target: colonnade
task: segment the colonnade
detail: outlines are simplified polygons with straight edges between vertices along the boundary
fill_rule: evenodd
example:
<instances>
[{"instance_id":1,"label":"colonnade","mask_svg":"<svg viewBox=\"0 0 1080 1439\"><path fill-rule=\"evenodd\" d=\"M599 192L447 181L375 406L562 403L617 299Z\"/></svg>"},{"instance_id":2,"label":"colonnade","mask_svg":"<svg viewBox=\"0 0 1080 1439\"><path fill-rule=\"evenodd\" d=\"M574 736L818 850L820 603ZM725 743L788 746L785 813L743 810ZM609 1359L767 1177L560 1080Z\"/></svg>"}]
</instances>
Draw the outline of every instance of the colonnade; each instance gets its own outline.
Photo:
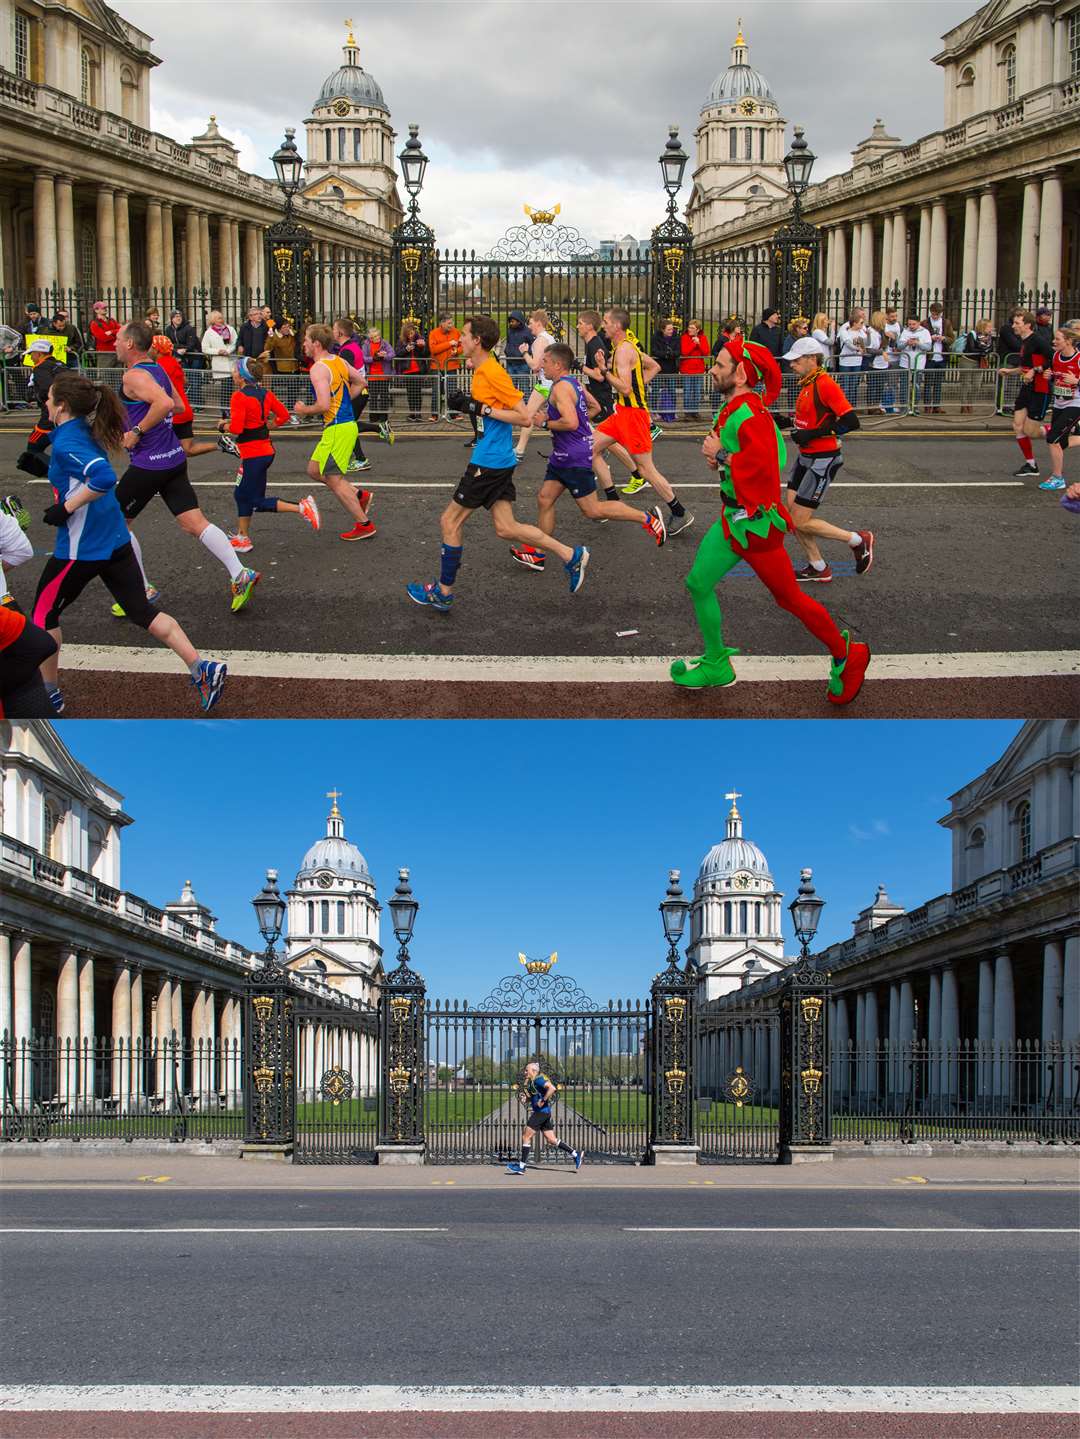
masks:
<instances>
[{"instance_id":1,"label":"colonnade","mask_svg":"<svg viewBox=\"0 0 1080 1439\"><path fill-rule=\"evenodd\" d=\"M367 1031L362 1032L324 1020L301 1020L297 1024L297 1095L301 1100L312 1101L319 1099L321 1081L326 1072L335 1067L343 1069L353 1080L352 1097L375 1096L378 1091L378 1052L376 1034Z\"/></svg>"}]
</instances>

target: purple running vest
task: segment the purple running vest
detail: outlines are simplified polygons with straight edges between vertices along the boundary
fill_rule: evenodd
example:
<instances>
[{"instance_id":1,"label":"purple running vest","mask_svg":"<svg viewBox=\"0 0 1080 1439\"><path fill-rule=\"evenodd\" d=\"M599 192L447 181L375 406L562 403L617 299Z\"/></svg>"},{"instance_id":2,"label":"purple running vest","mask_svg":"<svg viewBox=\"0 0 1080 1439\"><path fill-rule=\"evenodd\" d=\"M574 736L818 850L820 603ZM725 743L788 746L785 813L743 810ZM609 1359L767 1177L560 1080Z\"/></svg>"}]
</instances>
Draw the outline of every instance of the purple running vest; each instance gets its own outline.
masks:
<instances>
[{"instance_id":1,"label":"purple running vest","mask_svg":"<svg viewBox=\"0 0 1080 1439\"><path fill-rule=\"evenodd\" d=\"M553 383L547 406L548 421L560 419L559 412L551 399L558 384L570 384L575 391L578 420L578 429L570 431L551 431L553 445L550 460L551 465L556 468L577 468L591 470L593 458L593 436L583 389L577 380L571 377L564 377Z\"/></svg>"},{"instance_id":2,"label":"purple running vest","mask_svg":"<svg viewBox=\"0 0 1080 1439\"><path fill-rule=\"evenodd\" d=\"M139 470L160 471L176 468L184 459L184 452L173 431L173 421L171 414L143 434L129 453L130 464ZM121 397L126 409L129 430L139 424L148 412L150 406L142 401L130 401L121 390ZM146 370L169 396L173 396L173 387L165 371L154 362L146 361L131 367Z\"/></svg>"}]
</instances>

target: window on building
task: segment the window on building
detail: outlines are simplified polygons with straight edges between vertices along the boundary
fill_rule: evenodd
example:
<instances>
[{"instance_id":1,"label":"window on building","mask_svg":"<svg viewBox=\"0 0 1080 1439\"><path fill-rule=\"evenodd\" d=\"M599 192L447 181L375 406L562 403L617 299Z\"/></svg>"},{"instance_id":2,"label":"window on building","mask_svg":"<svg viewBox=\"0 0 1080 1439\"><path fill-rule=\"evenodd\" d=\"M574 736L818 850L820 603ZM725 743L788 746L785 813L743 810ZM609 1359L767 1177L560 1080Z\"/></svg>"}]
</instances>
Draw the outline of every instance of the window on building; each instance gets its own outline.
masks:
<instances>
[{"instance_id":1,"label":"window on building","mask_svg":"<svg viewBox=\"0 0 1080 1439\"><path fill-rule=\"evenodd\" d=\"M346 906L344 901L337 901L337 931L338 935L344 935L346 932Z\"/></svg>"},{"instance_id":2,"label":"window on building","mask_svg":"<svg viewBox=\"0 0 1080 1439\"><path fill-rule=\"evenodd\" d=\"M138 97L138 88L134 74L129 68L123 67L120 74L121 86L121 112L124 118L133 121L137 119Z\"/></svg>"},{"instance_id":3,"label":"window on building","mask_svg":"<svg viewBox=\"0 0 1080 1439\"><path fill-rule=\"evenodd\" d=\"M321 927L320 932L323 934L328 934L330 930L330 903L326 900L320 901L321 907Z\"/></svg>"},{"instance_id":4,"label":"window on building","mask_svg":"<svg viewBox=\"0 0 1080 1439\"><path fill-rule=\"evenodd\" d=\"M729 132L729 158L732 160L737 160L738 131L733 127Z\"/></svg>"},{"instance_id":5,"label":"window on building","mask_svg":"<svg viewBox=\"0 0 1080 1439\"><path fill-rule=\"evenodd\" d=\"M331 160L332 156L331 148L332 144L331 130L324 131L325 149L325 160L328 164Z\"/></svg>"},{"instance_id":6,"label":"window on building","mask_svg":"<svg viewBox=\"0 0 1080 1439\"><path fill-rule=\"evenodd\" d=\"M724 902L724 933L729 935L732 931L732 906L731 902Z\"/></svg>"},{"instance_id":7,"label":"window on building","mask_svg":"<svg viewBox=\"0 0 1080 1439\"><path fill-rule=\"evenodd\" d=\"M96 107L101 103L99 92L99 63L97 55L90 47L84 46L81 52L81 98L83 104Z\"/></svg>"},{"instance_id":8,"label":"window on building","mask_svg":"<svg viewBox=\"0 0 1080 1439\"><path fill-rule=\"evenodd\" d=\"M746 901L739 901L739 932L744 935L748 933L748 905Z\"/></svg>"},{"instance_id":9,"label":"window on building","mask_svg":"<svg viewBox=\"0 0 1080 1439\"><path fill-rule=\"evenodd\" d=\"M42 852L48 857L59 862L63 862L63 806L61 801L52 795L46 795L44 802Z\"/></svg>"},{"instance_id":10,"label":"window on building","mask_svg":"<svg viewBox=\"0 0 1080 1439\"><path fill-rule=\"evenodd\" d=\"M307 904L308 920L308 932L313 934L315 930L315 905L312 901Z\"/></svg>"},{"instance_id":11,"label":"window on building","mask_svg":"<svg viewBox=\"0 0 1080 1439\"><path fill-rule=\"evenodd\" d=\"M1016 47L1009 43L1002 52L1002 62L1004 78L1004 103L1011 104L1016 100Z\"/></svg>"},{"instance_id":12,"label":"window on building","mask_svg":"<svg viewBox=\"0 0 1080 1439\"><path fill-rule=\"evenodd\" d=\"M362 157L361 149L362 137L362 131L358 128L354 128L353 133L353 160L359 162Z\"/></svg>"},{"instance_id":13,"label":"window on building","mask_svg":"<svg viewBox=\"0 0 1080 1439\"><path fill-rule=\"evenodd\" d=\"M970 66L966 66L962 69L958 83L961 88L970 88L974 86L975 74L974 69Z\"/></svg>"},{"instance_id":14,"label":"window on building","mask_svg":"<svg viewBox=\"0 0 1080 1439\"><path fill-rule=\"evenodd\" d=\"M759 160L763 162L765 158L766 132L764 128L758 130L759 144Z\"/></svg>"},{"instance_id":15,"label":"window on building","mask_svg":"<svg viewBox=\"0 0 1080 1439\"><path fill-rule=\"evenodd\" d=\"M16 10L14 18L14 73L23 80L30 78L31 35L31 20L24 12Z\"/></svg>"},{"instance_id":16,"label":"window on building","mask_svg":"<svg viewBox=\"0 0 1080 1439\"><path fill-rule=\"evenodd\" d=\"M1068 74L1070 78L1077 78L1080 74L1080 9L1074 9L1067 18L1067 40Z\"/></svg>"},{"instance_id":17,"label":"window on building","mask_svg":"<svg viewBox=\"0 0 1080 1439\"><path fill-rule=\"evenodd\" d=\"M967 848L981 850L985 844L985 832L982 826L975 826L970 832L967 841Z\"/></svg>"},{"instance_id":18,"label":"window on building","mask_svg":"<svg viewBox=\"0 0 1080 1439\"><path fill-rule=\"evenodd\" d=\"M346 132L344 128L338 128L338 157L339 161L344 161L346 156Z\"/></svg>"},{"instance_id":19,"label":"window on building","mask_svg":"<svg viewBox=\"0 0 1080 1439\"><path fill-rule=\"evenodd\" d=\"M750 162L753 158L753 130L750 128L745 128L743 133L744 135L744 159Z\"/></svg>"},{"instance_id":20,"label":"window on building","mask_svg":"<svg viewBox=\"0 0 1080 1439\"><path fill-rule=\"evenodd\" d=\"M81 284L88 289L96 288L97 266L96 241L95 226L91 223L82 223L79 233L79 273Z\"/></svg>"},{"instance_id":21,"label":"window on building","mask_svg":"<svg viewBox=\"0 0 1080 1439\"><path fill-rule=\"evenodd\" d=\"M1024 800L1015 808L1014 819L1016 837L1015 846L1017 861L1021 862L1030 858L1032 850L1031 817L1031 807L1029 802Z\"/></svg>"},{"instance_id":22,"label":"window on building","mask_svg":"<svg viewBox=\"0 0 1080 1439\"><path fill-rule=\"evenodd\" d=\"M87 868L89 873L97 875L98 867L105 849L105 837L104 832L98 824L90 824L88 831L88 851Z\"/></svg>"}]
</instances>

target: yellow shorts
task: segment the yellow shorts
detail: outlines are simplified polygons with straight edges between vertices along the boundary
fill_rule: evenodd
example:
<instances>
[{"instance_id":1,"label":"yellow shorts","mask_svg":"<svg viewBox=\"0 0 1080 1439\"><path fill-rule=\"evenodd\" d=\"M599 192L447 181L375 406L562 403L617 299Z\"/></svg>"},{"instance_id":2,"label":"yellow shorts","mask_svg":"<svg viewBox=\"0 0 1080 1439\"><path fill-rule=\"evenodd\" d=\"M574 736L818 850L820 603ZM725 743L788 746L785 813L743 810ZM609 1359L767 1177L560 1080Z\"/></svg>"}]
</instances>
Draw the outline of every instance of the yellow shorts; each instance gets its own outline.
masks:
<instances>
[{"instance_id":1,"label":"yellow shorts","mask_svg":"<svg viewBox=\"0 0 1080 1439\"><path fill-rule=\"evenodd\" d=\"M341 474L345 474L352 459L358 435L356 422L350 421L330 425L326 427L311 457L318 467L320 474L325 473L327 461L332 459Z\"/></svg>"}]
</instances>

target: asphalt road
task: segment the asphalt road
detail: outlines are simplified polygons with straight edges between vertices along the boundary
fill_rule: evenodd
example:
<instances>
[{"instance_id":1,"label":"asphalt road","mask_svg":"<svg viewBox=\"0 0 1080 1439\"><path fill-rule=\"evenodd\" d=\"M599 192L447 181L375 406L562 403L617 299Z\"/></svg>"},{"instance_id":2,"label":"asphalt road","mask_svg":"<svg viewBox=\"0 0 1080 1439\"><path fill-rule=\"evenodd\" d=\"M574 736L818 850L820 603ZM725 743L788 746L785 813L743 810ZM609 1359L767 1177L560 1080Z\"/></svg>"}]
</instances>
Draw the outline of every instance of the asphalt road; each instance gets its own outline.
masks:
<instances>
[{"instance_id":1,"label":"asphalt road","mask_svg":"<svg viewBox=\"0 0 1080 1439\"><path fill-rule=\"evenodd\" d=\"M567 498L561 502L560 534L592 549L586 586L570 597L560 566L538 575L516 567L482 513L469 522L455 611L439 616L408 603L404 585L434 575L439 554L438 516L467 457L456 436L370 446L377 537L359 544L341 544L333 498L323 497L324 528L316 536L295 517L257 516L251 561L264 575L248 611L231 616L221 567L156 504L137 524L151 578L202 653L235 655L221 715L358 714L826 714L826 662L803 627L775 607L753 574L740 567L720 587L728 642L743 647L742 678L756 681L705 695L676 694L664 678L669 658L701 652L683 581L699 540L716 513L715 492L694 440L664 437L657 460L698 520L659 552L630 525L588 526ZM846 466L825 505L826 518L877 534L875 566L864 578L847 572L814 590L842 625L869 641L879 661L853 714L1064 714L1080 700L1076 679L1062 676L1060 655L1077 649L1076 522L1051 496L1012 478L1019 452L1005 438L857 438L848 442ZM72 715L191 714L191 698L170 656L144 661L145 635L108 614L108 597L99 589L82 597L64 629L73 665L65 684ZM191 463L206 514L227 529L233 524L231 463L214 455ZM281 442L271 489L294 498L307 488L301 472L311 436ZM534 439L519 473L519 514L530 518L546 445ZM46 487L16 482L11 465L20 441L0 435L0 466L36 512L45 509ZM551 656L577 661L572 685L559 672L534 674L522 661ZM10 577L20 601L29 602L40 566L36 559ZM883 657L943 657L931 681L925 659L907 671ZM482 675L467 664L453 677L441 661L492 656ZM954 656L982 658L1005 656L998 668L959 668ZM385 679L387 657L415 657L414 665ZM841 547L825 546L838 570L852 568ZM36 517L30 537L44 547L50 535ZM1041 670L1039 655L1058 658Z\"/></svg>"},{"instance_id":2,"label":"asphalt road","mask_svg":"<svg viewBox=\"0 0 1080 1439\"><path fill-rule=\"evenodd\" d=\"M542 1177L507 1178L505 1191L291 1194L55 1191L5 1192L0 1227L4 1384L500 1385L1066 1385L1075 1381L1077 1360L1077 1207L1075 1193L898 1190L871 1193L746 1191L570 1192L544 1199ZM738 1226L738 1232L684 1232L691 1226Z\"/></svg>"}]
</instances>

